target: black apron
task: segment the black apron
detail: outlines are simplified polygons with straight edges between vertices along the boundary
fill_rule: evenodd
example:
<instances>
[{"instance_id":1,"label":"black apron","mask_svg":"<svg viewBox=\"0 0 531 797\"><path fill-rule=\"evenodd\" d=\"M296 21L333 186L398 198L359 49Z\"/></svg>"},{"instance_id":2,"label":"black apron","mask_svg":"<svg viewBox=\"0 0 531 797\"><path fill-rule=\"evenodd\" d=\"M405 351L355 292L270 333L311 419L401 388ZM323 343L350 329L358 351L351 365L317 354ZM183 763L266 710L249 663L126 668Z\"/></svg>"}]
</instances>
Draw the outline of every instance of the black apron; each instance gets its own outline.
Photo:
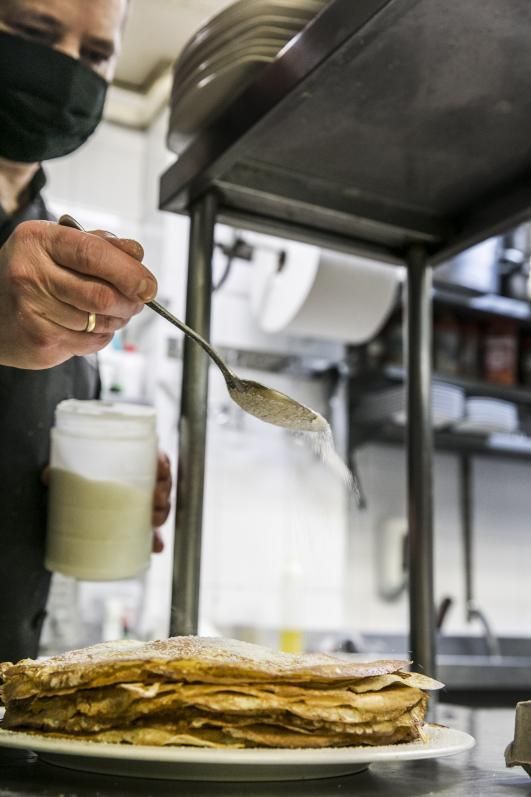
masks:
<instances>
[{"instance_id":1,"label":"black apron","mask_svg":"<svg viewBox=\"0 0 531 797\"><path fill-rule=\"evenodd\" d=\"M36 656L45 613L51 575L44 567L47 488L42 484L41 473L49 460L50 432L57 403L66 398L88 399L98 397L99 383L96 359L74 357L68 361L51 369L36 371L0 366L0 661L16 661L22 658ZM13 218L0 217L0 246L19 222L31 219L51 219L39 193L43 177L39 175L38 190L22 213Z\"/></svg>"}]
</instances>

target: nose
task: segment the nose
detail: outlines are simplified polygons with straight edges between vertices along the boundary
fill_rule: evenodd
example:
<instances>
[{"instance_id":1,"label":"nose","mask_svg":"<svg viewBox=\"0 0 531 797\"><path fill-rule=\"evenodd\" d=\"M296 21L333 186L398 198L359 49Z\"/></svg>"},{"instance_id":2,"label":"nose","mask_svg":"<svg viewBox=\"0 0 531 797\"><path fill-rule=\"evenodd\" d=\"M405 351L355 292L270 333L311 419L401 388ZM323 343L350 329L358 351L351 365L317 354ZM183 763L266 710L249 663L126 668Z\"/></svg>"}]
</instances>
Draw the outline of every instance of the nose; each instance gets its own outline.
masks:
<instances>
[{"instance_id":1,"label":"nose","mask_svg":"<svg viewBox=\"0 0 531 797\"><path fill-rule=\"evenodd\" d=\"M55 45L55 49L72 58L79 60L81 51L81 42L79 37L73 32L69 32Z\"/></svg>"}]
</instances>

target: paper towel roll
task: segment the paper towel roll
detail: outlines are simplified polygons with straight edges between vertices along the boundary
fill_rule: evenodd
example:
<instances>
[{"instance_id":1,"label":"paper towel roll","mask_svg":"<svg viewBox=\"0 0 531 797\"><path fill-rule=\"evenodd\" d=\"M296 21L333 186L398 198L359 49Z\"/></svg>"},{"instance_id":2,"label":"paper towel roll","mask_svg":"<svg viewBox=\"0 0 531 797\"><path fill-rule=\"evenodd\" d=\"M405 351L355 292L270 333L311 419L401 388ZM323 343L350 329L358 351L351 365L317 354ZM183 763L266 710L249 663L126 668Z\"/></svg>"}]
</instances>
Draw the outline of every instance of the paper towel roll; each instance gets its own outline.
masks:
<instances>
[{"instance_id":1,"label":"paper towel roll","mask_svg":"<svg viewBox=\"0 0 531 797\"><path fill-rule=\"evenodd\" d=\"M257 263L252 300L253 310L262 329L269 333L279 332L360 344L370 340L384 324L395 304L399 285L403 278L404 269L378 263L362 257L327 251L303 244L289 246L286 264L280 269L271 258Z\"/></svg>"}]
</instances>

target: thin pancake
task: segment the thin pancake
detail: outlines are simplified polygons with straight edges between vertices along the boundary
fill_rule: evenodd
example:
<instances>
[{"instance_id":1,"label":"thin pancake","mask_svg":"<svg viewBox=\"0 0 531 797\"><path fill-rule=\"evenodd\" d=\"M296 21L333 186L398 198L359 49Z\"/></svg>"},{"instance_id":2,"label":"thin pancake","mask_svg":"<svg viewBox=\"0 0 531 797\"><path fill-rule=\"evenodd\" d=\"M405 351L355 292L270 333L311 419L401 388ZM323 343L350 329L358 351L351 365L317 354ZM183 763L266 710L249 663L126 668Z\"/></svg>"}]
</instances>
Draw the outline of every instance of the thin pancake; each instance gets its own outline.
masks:
<instances>
[{"instance_id":1,"label":"thin pancake","mask_svg":"<svg viewBox=\"0 0 531 797\"><path fill-rule=\"evenodd\" d=\"M12 728L21 724L44 729L83 730L111 728L146 716L156 718L163 714L180 713L191 707L214 713L226 713L258 717L262 714L287 712L303 719L329 722L358 723L395 718L419 703L425 695L422 691L413 687L391 686L376 692L353 693L348 690L328 690L322 695L317 689L288 688L286 694L279 685L274 692L249 686L234 687L190 684L152 685L147 688L137 685L127 684L91 690L83 690L75 694L15 701L10 702L5 725Z\"/></svg>"},{"instance_id":2,"label":"thin pancake","mask_svg":"<svg viewBox=\"0 0 531 797\"><path fill-rule=\"evenodd\" d=\"M100 686L118 683L156 680L200 682L207 683L270 682L321 684L347 682L393 673L406 668L407 662L395 660L361 663L340 659L324 654L295 655L275 652L257 645L219 638L176 637L143 644L129 639L118 643L104 643L41 661L23 660L6 669L4 675L5 683L3 689L4 701L25 698L35 695L56 694L63 690Z\"/></svg>"},{"instance_id":3,"label":"thin pancake","mask_svg":"<svg viewBox=\"0 0 531 797\"><path fill-rule=\"evenodd\" d=\"M408 713L397 723L377 723L358 727L356 733L319 729L305 729L273 722L267 723L235 719L231 721L197 716L192 722L185 721L150 723L146 722L99 732L69 734L68 737L86 741L154 745L191 745L207 747L227 747L264 746L284 748L310 748L339 746L391 744L414 740L420 737L421 711ZM53 732L46 736L63 737L65 733Z\"/></svg>"}]
</instances>

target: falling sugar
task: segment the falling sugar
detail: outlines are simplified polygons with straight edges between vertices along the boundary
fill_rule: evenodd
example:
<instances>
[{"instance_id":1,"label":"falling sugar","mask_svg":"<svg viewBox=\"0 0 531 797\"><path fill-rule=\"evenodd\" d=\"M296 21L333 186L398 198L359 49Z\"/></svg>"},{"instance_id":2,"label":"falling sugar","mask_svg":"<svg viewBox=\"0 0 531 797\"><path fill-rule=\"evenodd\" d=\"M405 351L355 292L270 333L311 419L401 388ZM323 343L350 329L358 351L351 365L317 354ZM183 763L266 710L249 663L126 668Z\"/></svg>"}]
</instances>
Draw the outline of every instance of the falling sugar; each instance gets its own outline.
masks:
<instances>
[{"instance_id":1,"label":"falling sugar","mask_svg":"<svg viewBox=\"0 0 531 797\"><path fill-rule=\"evenodd\" d=\"M321 428L313 432L304 431L302 432L296 432L296 436L309 446L325 465L331 469L342 481L348 489L354 493L356 502L359 506L363 506L363 501L359 481L347 466L337 452L334 443L332 431L327 421L319 415L322 422Z\"/></svg>"},{"instance_id":2,"label":"falling sugar","mask_svg":"<svg viewBox=\"0 0 531 797\"><path fill-rule=\"evenodd\" d=\"M289 429L309 446L325 465L338 475L348 489L354 492L358 506L364 506L359 481L343 461L335 449L332 431L326 419L317 412L281 392L250 380L238 379L228 386L230 396L244 411L266 422Z\"/></svg>"}]
</instances>

